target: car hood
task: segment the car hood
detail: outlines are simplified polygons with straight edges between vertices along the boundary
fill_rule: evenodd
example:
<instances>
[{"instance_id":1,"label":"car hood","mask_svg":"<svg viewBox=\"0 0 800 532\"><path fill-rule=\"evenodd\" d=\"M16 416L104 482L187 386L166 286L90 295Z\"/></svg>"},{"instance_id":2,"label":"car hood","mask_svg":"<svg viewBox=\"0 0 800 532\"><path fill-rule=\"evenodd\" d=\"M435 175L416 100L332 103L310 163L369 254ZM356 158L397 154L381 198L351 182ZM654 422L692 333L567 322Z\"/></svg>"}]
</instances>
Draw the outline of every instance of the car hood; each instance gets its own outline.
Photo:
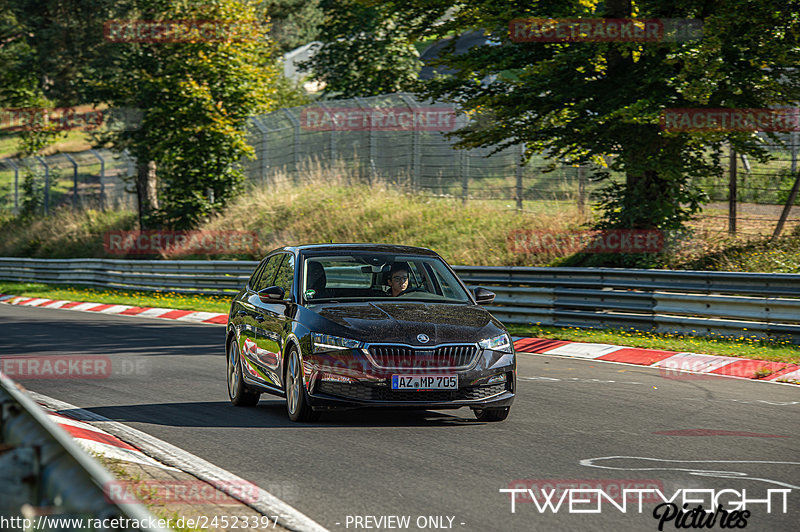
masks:
<instances>
[{"instance_id":1,"label":"car hood","mask_svg":"<svg viewBox=\"0 0 800 532\"><path fill-rule=\"evenodd\" d=\"M348 331L342 334L357 340L372 343L399 343L430 346L447 343L472 343L504 333L504 328L488 311L476 305L411 302L371 302L362 303L319 305L314 310L320 317L334 323ZM417 340L417 335L426 334L430 340L424 344Z\"/></svg>"}]
</instances>

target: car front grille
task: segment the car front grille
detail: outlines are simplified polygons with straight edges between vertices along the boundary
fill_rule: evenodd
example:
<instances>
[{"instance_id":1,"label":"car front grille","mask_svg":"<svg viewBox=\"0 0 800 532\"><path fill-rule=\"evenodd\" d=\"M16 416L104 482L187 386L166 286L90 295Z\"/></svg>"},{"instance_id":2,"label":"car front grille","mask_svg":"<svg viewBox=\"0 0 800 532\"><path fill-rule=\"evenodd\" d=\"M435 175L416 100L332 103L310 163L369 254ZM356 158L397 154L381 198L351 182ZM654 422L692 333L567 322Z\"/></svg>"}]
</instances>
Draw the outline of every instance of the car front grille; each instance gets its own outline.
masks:
<instances>
[{"instance_id":1,"label":"car front grille","mask_svg":"<svg viewBox=\"0 0 800 532\"><path fill-rule=\"evenodd\" d=\"M370 355L378 366L385 368L457 368L469 366L475 358L477 350L474 344L457 345L443 346L427 349L414 348L409 346L393 345L373 345L369 347Z\"/></svg>"},{"instance_id":2,"label":"car front grille","mask_svg":"<svg viewBox=\"0 0 800 532\"><path fill-rule=\"evenodd\" d=\"M491 385L469 387L456 390L440 390L418 391L394 390L384 387L355 383L323 382L318 383L316 392L348 399L358 400L390 402L442 402L484 399L501 393L506 390L506 383L499 383Z\"/></svg>"}]
</instances>

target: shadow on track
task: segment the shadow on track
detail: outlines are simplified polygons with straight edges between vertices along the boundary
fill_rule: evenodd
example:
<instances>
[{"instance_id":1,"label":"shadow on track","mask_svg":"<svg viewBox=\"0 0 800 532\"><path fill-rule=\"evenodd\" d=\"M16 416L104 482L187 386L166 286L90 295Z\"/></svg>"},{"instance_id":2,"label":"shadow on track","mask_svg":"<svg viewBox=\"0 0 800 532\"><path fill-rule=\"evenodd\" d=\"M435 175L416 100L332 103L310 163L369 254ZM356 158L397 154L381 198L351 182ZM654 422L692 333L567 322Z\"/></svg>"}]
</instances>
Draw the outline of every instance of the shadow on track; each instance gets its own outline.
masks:
<instances>
[{"instance_id":1,"label":"shadow on track","mask_svg":"<svg viewBox=\"0 0 800 532\"><path fill-rule=\"evenodd\" d=\"M322 413L320 421L309 423L292 423L286 416L285 402L281 400L262 400L257 406L246 408L233 407L228 401L210 402L159 403L132 405L91 407L86 410L120 423L140 423L178 427L231 428L312 428L316 429L340 427L408 427L467 426L482 424L473 418L471 412L466 409L458 410L460 416L438 412L422 410L363 409ZM62 410L61 414L70 416L70 410Z\"/></svg>"}]
</instances>

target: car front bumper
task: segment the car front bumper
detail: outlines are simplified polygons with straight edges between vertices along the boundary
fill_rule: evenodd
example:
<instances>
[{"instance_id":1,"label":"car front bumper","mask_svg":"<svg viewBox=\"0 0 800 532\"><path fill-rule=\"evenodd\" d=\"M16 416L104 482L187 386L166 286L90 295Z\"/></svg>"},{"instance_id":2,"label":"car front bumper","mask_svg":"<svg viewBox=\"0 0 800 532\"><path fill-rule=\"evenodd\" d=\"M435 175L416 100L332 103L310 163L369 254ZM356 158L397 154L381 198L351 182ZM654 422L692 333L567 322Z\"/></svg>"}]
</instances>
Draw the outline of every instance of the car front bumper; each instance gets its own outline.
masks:
<instances>
[{"instance_id":1,"label":"car front bumper","mask_svg":"<svg viewBox=\"0 0 800 532\"><path fill-rule=\"evenodd\" d=\"M377 366L371 358L359 350L348 350L308 356L304 358L309 404L316 410L370 407L442 409L469 407L478 409L507 407L512 404L516 391L516 367L514 354L485 350L478 352L472 363L464 368L413 367L387 368ZM458 388L449 390L392 390L391 379L394 374L411 375L442 374L458 376Z\"/></svg>"}]
</instances>

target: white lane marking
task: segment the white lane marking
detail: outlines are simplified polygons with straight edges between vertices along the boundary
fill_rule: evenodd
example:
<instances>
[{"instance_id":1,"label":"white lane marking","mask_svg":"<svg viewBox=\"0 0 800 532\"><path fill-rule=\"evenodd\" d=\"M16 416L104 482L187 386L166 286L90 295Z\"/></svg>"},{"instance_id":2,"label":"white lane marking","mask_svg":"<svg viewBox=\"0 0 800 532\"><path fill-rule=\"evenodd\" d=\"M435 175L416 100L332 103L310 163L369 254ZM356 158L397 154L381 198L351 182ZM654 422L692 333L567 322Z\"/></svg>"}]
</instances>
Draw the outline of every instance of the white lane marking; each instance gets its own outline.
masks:
<instances>
[{"instance_id":1,"label":"white lane marking","mask_svg":"<svg viewBox=\"0 0 800 532\"><path fill-rule=\"evenodd\" d=\"M239 501L242 495L236 487L249 482L184 450L136 429L132 428L90 411L82 409L68 403L33 392L26 391L34 400L54 410L69 410L71 415L96 423L116 436L141 450L155 459L178 468L212 485ZM328 530L285 502L259 487L257 501L241 501L263 515L280 515L286 528L311 532L329 532Z\"/></svg>"},{"instance_id":2,"label":"white lane marking","mask_svg":"<svg viewBox=\"0 0 800 532\"><path fill-rule=\"evenodd\" d=\"M25 303L23 306L36 306L40 304L51 300L47 298L37 298Z\"/></svg>"},{"instance_id":3,"label":"white lane marking","mask_svg":"<svg viewBox=\"0 0 800 532\"><path fill-rule=\"evenodd\" d=\"M604 383L632 384L639 385L643 385L644 383L633 381L621 381L597 379L589 379L573 377L563 378L557 378L542 376L538 376L528 377L518 376L518 380L526 380L535 381L540 380L558 382L573 382Z\"/></svg>"},{"instance_id":4,"label":"white lane marking","mask_svg":"<svg viewBox=\"0 0 800 532\"><path fill-rule=\"evenodd\" d=\"M579 460L579 464L583 466L604 469L631 471L679 471L688 473L695 476L703 476L721 478L737 478L763 482L800 490L800 486L790 484L776 480L749 476L746 472L699 469L689 467L617 467L595 464L595 461L610 460L626 460L624 459L650 461L668 464L764 464L791 465L800 465L800 462L779 461L719 460L678 460L630 456L610 456Z\"/></svg>"},{"instance_id":5,"label":"white lane marking","mask_svg":"<svg viewBox=\"0 0 800 532\"><path fill-rule=\"evenodd\" d=\"M66 304L71 302L72 301L62 300L55 300L50 303L41 305L42 308L56 309L60 308Z\"/></svg>"},{"instance_id":6,"label":"white lane marking","mask_svg":"<svg viewBox=\"0 0 800 532\"><path fill-rule=\"evenodd\" d=\"M560 355L583 358L593 359L603 355L609 354L624 348L625 347L606 344L585 343L573 342L544 352L544 354L553 355Z\"/></svg>"},{"instance_id":7,"label":"white lane marking","mask_svg":"<svg viewBox=\"0 0 800 532\"><path fill-rule=\"evenodd\" d=\"M201 322L205 320L213 318L219 315L219 313L205 312L197 311L182 317L177 320L196 322Z\"/></svg>"},{"instance_id":8,"label":"white lane marking","mask_svg":"<svg viewBox=\"0 0 800 532\"><path fill-rule=\"evenodd\" d=\"M136 316L141 317L158 317L170 312L175 309L157 308L150 308L147 310L137 314Z\"/></svg>"},{"instance_id":9,"label":"white lane marking","mask_svg":"<svg viewBox=\"0 0 800 532\"><path fill-rule=\"evenodd\" d=\"M777 377L769 378L768 376L768 380L772 380L776 382L800 383L800 369L793 371Z\"/></svg>"},{"instance_id":10,"label":"white lane marking","mask_svg":"<svg viewBox=\"0 0 800 532\"><path fill-rule=\"evenodd\" d=\"M92 308L102 305L102 303L90 303L86 302L88 303L82 303L71 308L70 310L83 311L87 311Z\"/></svg>"},{"instance_id":11,"label":"white lane marking","mask_svg":"<svg viewBox=\"0 0 800 532\"><path fill-rule=\"evenodd\" d=\"M707 355L694 353L684 352L672 356L654 363L650 366L672 369L680 369L692 372L701 373L709 373L725 366L735 361L744 359L732 357Z\"/></svg>"},{"instance_id":12,"label":"white lane marking","mask_svg":"<svg viewBox=\"0 0 800 532\"><path fill-rule=\"evenodd\" d=\"M99 313L110 314L117 314L129 309L133 306L125 305L114 305L110 307L99 311Z\"/></svg>"}]
</instances>

